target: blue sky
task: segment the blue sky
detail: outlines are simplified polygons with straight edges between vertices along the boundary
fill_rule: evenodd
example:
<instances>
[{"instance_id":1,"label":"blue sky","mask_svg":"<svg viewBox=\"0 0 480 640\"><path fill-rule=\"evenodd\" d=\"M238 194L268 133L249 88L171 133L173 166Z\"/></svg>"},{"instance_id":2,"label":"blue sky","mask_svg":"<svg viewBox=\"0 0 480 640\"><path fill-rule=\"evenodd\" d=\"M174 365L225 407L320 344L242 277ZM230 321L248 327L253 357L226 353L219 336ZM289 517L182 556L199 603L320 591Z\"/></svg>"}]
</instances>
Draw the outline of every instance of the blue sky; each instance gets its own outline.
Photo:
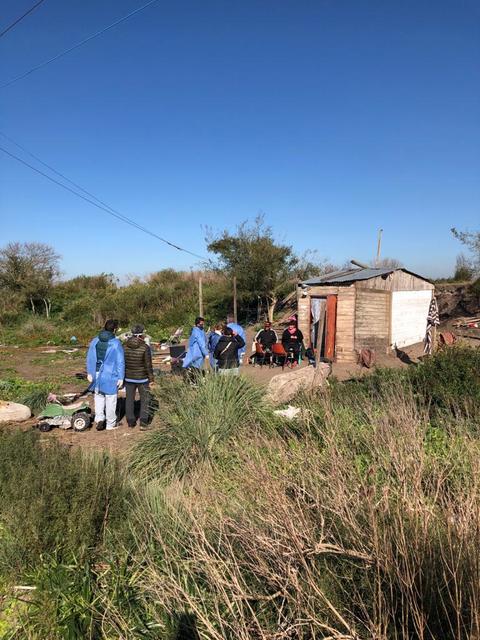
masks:
<instances>
[{"instance_id":1,"label":"blue sky","mask_svg":"<svg viewBox=\"0 0 480 640\"><path fill-rule=\"evenodd\" d=\"M205 254L203 226L230 227L263 211L279 240L291 243L298 252L317 249L319 257L342 263L351 257L369 261L375 253L377 228L384 228L383 254L401 259L410 269L431 276L449 275L461 247L449 232L451 226L472 230L480 227L480 9L476 0L409 0L223 1L161 1L69 55L0 92L0 130L128 216L195 253ZM164 267L193 268L197 261L115 220L0 154L1 245L10 240L49 242L60 252L65 276L104 271L121 275L147 273ZM48 0L0 40L0 84L52 56L144 3L140 0ZM0 27L8 24L33 4L32 0L3 0ZM20 155L18 150L0 137L1 145Z\"/></svg>"}]
</instances>

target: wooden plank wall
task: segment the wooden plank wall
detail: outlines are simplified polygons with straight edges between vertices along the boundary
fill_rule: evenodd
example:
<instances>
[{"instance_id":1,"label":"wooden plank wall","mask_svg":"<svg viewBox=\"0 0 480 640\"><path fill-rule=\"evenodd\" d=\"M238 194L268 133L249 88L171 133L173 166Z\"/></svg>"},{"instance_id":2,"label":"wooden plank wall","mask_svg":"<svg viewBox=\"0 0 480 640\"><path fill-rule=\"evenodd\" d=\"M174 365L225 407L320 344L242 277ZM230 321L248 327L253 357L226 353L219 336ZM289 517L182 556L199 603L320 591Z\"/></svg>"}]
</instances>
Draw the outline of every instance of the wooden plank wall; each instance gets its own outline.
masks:
<instances>
[{"instance_id":1,"label":"wooden plank wall","mask_svg":"<svg viewBox=\"0 0 480 640\"><path fill-rule=\"evenodd\" d=\"M336 343L336 360L339 362L356 362L354 334L355 314L355 286L351 285L338 288Z\"/></svg>"},{"instance_id":2,"label":"wooden plank wall","mask_svg":"<svg viewBox=\"0 0 480 640\"><path fill-rule=\"evenodd\" d=\"M299 289L297 300L298 327L302 332L304 336L304 342L307 347L310 345L310 331L311 321L310 298L309 296L302 297L301 290L299 287Z\"/></svg>"},{"instance_id":3,"label":"wooden plank wall","mask_svg":"<svg viewBox=\"0 0 480 640\"><path fill-rule=\"evenodd\" d=\"M355 349L358 351L363 348L369 348L374 349L380 352L388 352L390 346L391 318L391 293L387 291L357 288L356 294L355 317Z\"/></svg>"},{"instance_id":4,"label":"wooden plank wall","mask_svg":"<svg viewBox=\"0 0 480 640\"><path fill-rule=\"evenodd\" d=\"M371 289L391 291L427 290L434 289L434 285L422 279L402 271L396 271L385 277L379 276L367 280L359 281L355 284L358 289Z\"/></svg>"}]
</instances>

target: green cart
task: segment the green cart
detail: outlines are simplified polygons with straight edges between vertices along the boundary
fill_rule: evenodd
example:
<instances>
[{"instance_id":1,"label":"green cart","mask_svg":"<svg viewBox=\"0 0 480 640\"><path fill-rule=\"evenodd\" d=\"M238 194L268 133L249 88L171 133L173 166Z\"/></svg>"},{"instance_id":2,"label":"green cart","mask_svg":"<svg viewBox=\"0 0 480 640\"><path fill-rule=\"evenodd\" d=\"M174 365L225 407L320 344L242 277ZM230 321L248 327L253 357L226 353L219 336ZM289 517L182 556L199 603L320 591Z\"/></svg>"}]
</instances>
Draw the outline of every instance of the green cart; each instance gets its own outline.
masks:
<instances>
[{"instance_id":1,"label":"green cart","mask_svg":"<svg viewBox=\"0 0 480 640\"><path fill-rule=\"evenodd\" d=\"M38 417L40 421L37 425L40 431L47 432L56 427L66 430L71 428L76 431L80 432L84 431L90 427L92 422L91 410L88 404L84 402L77 403L69 406L64 406L59 403L52 402L48 404Z\"/></svg>"}]
</instances>

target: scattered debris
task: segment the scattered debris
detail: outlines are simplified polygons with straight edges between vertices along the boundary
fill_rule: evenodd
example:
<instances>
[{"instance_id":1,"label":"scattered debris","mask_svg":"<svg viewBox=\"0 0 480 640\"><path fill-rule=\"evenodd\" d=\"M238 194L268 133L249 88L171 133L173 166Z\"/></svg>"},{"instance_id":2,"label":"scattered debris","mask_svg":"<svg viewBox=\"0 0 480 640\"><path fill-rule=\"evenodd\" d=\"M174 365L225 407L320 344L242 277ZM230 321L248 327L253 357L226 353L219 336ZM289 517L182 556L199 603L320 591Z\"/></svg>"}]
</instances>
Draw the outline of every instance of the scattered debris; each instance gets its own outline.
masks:
<instances>
[{"instance_id":1,"label":"scattered debris","mask_svg":"<svg viewBox=\"0 0 480 640\"><path fill-rule=\"evenodd\" d=\"M444 345L449 346L453 345L456 341L457 340L456 335L449 331L444 331L439 334L439 340L440 344Z\"/></svg>"},{"instance_id":2,"label":"scattered debris","mask_svg":"<svg viewBox=\"0 0 480 640\"><path fill-rule=\"evenodd\" d=\"M376 354L375 350L368 348L364 348L359 351L358 358L358 363L363 366L369 369L373 367L376 363Z\"/></svg>"},{"instance_id":3,"label":"scattered debris","mask_svg":"<svg viewBox=\"0 0 480 640\"><path fill-rule=\"evenodd\" d=\"M55 349L47 349L49 350L44 350L40 353L45 354L52 354L57 353L57 350Z\"/></svg>"},{"instance_id":4,"label":"scattered debris","mask_svg":"<svg viewBox=\"0 0 480 640\"><path fill-rule=\"evenodd\" d=\"M287 409L279 409L274 411L274 414L285 418L289 420L293 420L301 416L302 412L302 408L291 406L293 405L288 405Z\"/></svg>"},{"instance_id":5,"label":"scattered debris","mask_svg":"<svg viewBox=\"0 0 480 640\"><path fill-rule=\"evenodd\" d=\"M466 317L458 318L453 324L454 327L467 328L478 328L480 325L480 316L475 317Z\"/></svg>"},{"instance_id":6,"label":"scattered debris","mask_svg":"<svg viewBox=\"0 0 480 640\"><path fill-rule=\"evenodd\" d=\"M13 402L8 402L0 401L0 423L13 422L22 422L29 419L31 416L31 411L29 407L25 405Z\"/></svg>"}]
</instances>

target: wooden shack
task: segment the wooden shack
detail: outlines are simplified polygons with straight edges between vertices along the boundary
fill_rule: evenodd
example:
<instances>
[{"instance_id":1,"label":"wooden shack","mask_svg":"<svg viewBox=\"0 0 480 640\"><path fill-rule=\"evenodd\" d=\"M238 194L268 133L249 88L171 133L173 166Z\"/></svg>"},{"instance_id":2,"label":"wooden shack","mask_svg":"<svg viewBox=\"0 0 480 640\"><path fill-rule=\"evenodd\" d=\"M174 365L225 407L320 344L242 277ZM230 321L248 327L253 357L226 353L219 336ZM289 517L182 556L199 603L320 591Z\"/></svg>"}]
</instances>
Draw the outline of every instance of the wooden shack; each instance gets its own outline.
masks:
<instances>
[{"instance_id":1,"label":"wooden shack","mask_svg":"<svg viewBox=\"0 0 480 640\"><path fill-rule=\"evenodd\" d=\"M300 282L297 289L298 311L298 324L304 335L306 345L313 345L320 355L340 362L355 362L359 351L364 347L387 353L396 346L400 348L422 341L425 335L428 310L435 286L425 278L402 268L396 269L374 268L354 268L332 273Z\"/></svg>"}]
</instances>

